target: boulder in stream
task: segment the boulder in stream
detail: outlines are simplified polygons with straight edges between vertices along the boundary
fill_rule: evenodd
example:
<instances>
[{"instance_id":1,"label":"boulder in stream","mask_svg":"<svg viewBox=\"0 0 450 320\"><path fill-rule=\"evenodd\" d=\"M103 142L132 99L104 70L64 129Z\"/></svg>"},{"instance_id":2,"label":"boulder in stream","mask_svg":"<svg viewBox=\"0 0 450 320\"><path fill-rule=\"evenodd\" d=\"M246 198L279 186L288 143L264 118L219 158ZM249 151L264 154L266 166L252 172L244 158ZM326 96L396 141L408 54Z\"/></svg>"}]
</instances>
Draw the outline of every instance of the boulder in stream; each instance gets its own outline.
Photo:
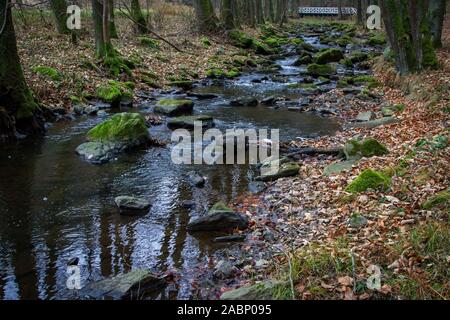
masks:
<instances>
[{"instance_id":1,"label":"boulder in stream","mask_svg":"<svg viewBox=\"0 0 450 320\"><path fill-rule=\"evenodd\" d=\"M231 101L230 100L230 105L233 106L254 106L258 105L258 100L254 97L248 96L244 96Z\"/></svg>"},{"instance_id":2,"label":"boulder in stream","mask_svg":"<svg viewBox=\"0 0 450 320\"><path fill-rule=\"evenodd\" d=\"M161 113L169 116L173 116L185 113L188 113L192 112L194 104L192 100L186 99L173 99L163 98L158 101L154 109L155 113Z\"/></svg>"},{"instance_id":3,"label":"boulder in stream","mask_svg":"<svg viewBox=\"0 0 450 320\"><path fill-rule=\"evenodd\" d=\"M195 220L188 224L187 229L189 231L224 231L232 229L243 229L247 228L249 223L248 219L245 215L235 212L222 203L220 202L215 204L207 214Z\"/></svg>"},{"instance_id":4,"label":"boulder in stream","mask_svg":"<svg viewBox=\"0 0 450 320\"><path fill-rule=\"evenodd\" d=\"M97 125L87 133L88 142L84 143L77 147L76 153L81 156L86 160L94 164L103 164L113 159L116 155L129 149L143 145L147 143L149 139L149 134L145 124L145 120L139 113L120 113L113 116L107 120Z\"/></svg>"},{"instance_id":5,"label":"boulder in stream","mask_svg":"<svg viewBox=\"0 0 450 320\"><path fill-rule=\"evenodd\" d=\"M117 206L121 211L121 213L126 213L143 211L149 209L151 205L150 204L146 199L128 196L117 196L114 201Z\"/></svg>"},{"instance_id":6,"label":"boulder in stream","mask_svg":"<svg viewBox=\"0 0 450 320\"><path fill-rule=\"evenodd\" d=\"M207 115L196 115L192 116L181 116L174 118L170 119L168 122L168 127L171 128L175 129L180 128L190 129L194 129L195 122L201 123L203 129L204 128L210 128L214 126L214 121L212 117Z\"/></svg>"},{"instance_id":7,"label":"boulder in stream","mask_svg":"<svg viewBox=\"0 0 450 320\"><path fill-rule=\"evenodd\" d=\"M166 285L165 279L154 274L147 270L137 269L130 272L95 282L89 284L81 290L80 294L84 299L103 300L135 300L142 299L142 297L149 297L156 298L162 291Z\"/></svg>"},{"instance_id":8,"label":"boulder in stream","mask_svg":"<svg viewBox=\"0 0 450 320\"><path fill-rule=\"evenodd\" d=\"M186 174L186 177L190 184L196 187L202 187L204 186L206 181L204 177L197 172L195 171L191 171Z\"/></svg>"}]
</instances>

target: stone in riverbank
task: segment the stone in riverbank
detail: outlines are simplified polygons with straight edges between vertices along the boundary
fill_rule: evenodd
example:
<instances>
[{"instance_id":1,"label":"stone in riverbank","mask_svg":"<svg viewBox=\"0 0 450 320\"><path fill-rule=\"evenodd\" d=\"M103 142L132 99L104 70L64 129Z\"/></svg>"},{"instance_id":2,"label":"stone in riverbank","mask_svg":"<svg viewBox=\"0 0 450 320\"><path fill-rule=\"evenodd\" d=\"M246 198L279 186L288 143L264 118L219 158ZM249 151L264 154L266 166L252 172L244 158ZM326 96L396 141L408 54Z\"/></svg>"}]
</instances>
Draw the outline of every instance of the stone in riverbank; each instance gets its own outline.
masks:
<instances>
[{"instance_id":1,"label":"stone in riverbank","mask_svg":"<svg viewBox=\"0 0 450 320\"><path fill-rule=\"evenodd\" d=\"M149 139L149 134L145 124L145 120L139 113L121 113L113 116L109 119L99 124L89 131L87 135L89 142L84 143L77 147L76 153L81 156L86 160L94 164L103 164L113 159L118 154L130 149L147 143Z\"/></svg>"},{"instance_id":2,"label":"stone in riverbank","mask_svg":"<svg viewBox=\"0 0 450 320\"><path fill-rule=\"evenodd\" d=\"M230 105L233 106L254 106L258 105L258 101L256 98L252 97L241 97L234 100L230 101Z\"/></svg>"},{"instance_id":3,"label":"stone in riverbank","mask_svg":"<svg viewBox=\"0 0 450 320\"><path fill-rule=\"evenodd\" d=\"M117 196L114 201L118 208L123 212L132 211L130 212L137 211L143 211L149 209L151 205L150 204L147 200L140 198L128 196Z\"/></svg>"},{"instance_id":4,"label":"stone in riverbank","mask_svg":"<svg viewBox=\"0 0 450 320\"><path fill-rule=\"evenodd\" d=\"M271 169L269 164L262 172L261 175L255 178L256 181L264 181L264 182L276 180L280 178L294 176L298 174L300 169L300 165L296 163L289 162L283 164L281 160L273 160L275 161L279 161L279 165L272 168Z\"/></svg>"},{"instance_id":5,"label":"stone in riverbank","mask_svg":"<svg viewBox=\"0 0 450 320\"><path fill-rule=\"evenodd\" d=\"M220 202L215 204L207 214L195 220L188 224L187 229L189 231L223 231L233 229L243 229L247 228L249 223L248 218L244 215L235 212Z\"/></svg>"},{"instance_id":6,"label":"stone in riverbank","mask_svg":"<svg viewBox=\"0 0 450 320\"><path fill-rule=\"evenodd\" d=\"M336 67L330 64L326 64L322 65L318 64L309 64L307 68L307 73L312 76L317 77L321 76L328 77L332 75L336 74Z\"/></svg>"},{"instance_id":7,"label":"stone in riverbank","mask_svg":"<svg viewBox=\"0 0 450 320\"><path fill-rule=\"evenodd\" d=\"M340 49L332 48L329 49L323 50L316 54L315 59L318 64L323 65L332 62L338 62L345 57Z\"/></svg>"},{"instance_id":8,"label":"stone in riverbank","mask_svg":"<svg viewBox=\"0 0 450 320\"><path fill-rule=\"evenodd\" d=\"M178 128L193 129L194 127L195 122L201 122L203 128L210 128L214 126L214 122L212 117L207 115L198 115L194 116L182 116L170 119L168 122L168 127L171 128L177 129Z\"/></svg>"},{"instance_id":9,"label":"stone in riverbank","mask_svg":"<svg viewBox=\"0 0 450 320\"><path fill-rule=\"evenodd\" d=\"M155 113L161 113L169 116L173 116L181 114L186 113L192 112L194 104L192 100L184 99L169 99L165 98L159 100L156 105L154 109Z\"/></svg>"},{"instance_id":10,"label":"stone in riverbank","mask_svg":"<svg viewBox=\"0 0 450 320\"><path fill-rule=\"evenodd\" d=\"M159 277L147 270L136 269L128 273L95 282L89 284L81 290L80 295L83 299L106 300L133 300L142 299L143 296L156 298L159 295L166 285L164 278Z\"/></svg>"},{"instance_id":11,"label":"stone in riverbank","mask_svg":"<svg viewBox=\"0 0 450 320\"><path fill-rule=\"evenodd\" d=\"M245 286L237 289L231 290L226 292L221 295L220 300L273 300L277 289L287 284L280 281L266 281L250 286Z\"/></svg>"},{"instance_id":12,"label":"stone in riverbank","mask_svg":"<svg viewBox=\"0 0 450 320\"><path fill-rule=\"evenodd\" d=\"M335 174L337 174L344 171L351 170L353 166L356 162L356 160L346 160L348 161L344 161L331 164L325 167L323 173L325 176L329 176Z\"/></svg>"},{"instance_id":13,"label":"stone in riverbank","mask_svg":"<svg viewBox=\"0 0 450 320\"><path fill-rule=\"evenodd\" d=\"M377 139L370 138L360 141L353 139L347 141L345 145L343 150L347 160L352 160L359 159L363 157L369 158L375 156L380 156L388 154L389 152L386 147L376 140Z\"/></svg>"},{"instance_id":14,"label":"stone in riverbank","mask_svg":"<svg viewBox=\"0 0 450 320\"><path fill-rule=\"evenodd\" d=\"M383 118L382 118L365 122L362 122L352 123L346 126L348 128L374 128L383 125L391 124L399 122L398 118L392 117L385 117Z\"/></svg>"}]
</instances>

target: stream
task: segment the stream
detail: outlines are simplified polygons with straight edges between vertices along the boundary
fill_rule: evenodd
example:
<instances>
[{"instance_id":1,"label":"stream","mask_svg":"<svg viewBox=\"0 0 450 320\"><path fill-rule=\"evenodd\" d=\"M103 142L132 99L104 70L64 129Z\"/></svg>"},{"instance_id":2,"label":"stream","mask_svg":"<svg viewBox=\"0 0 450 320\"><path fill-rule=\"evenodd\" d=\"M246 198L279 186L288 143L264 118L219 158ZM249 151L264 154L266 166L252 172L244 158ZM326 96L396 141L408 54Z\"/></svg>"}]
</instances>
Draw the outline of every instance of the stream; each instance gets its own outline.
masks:
<instances>
[{"instance_id":1,"label":"stream","mask_svg":"<svg viewBox=\"0 0 450 320\"><path fill-rule=\"evenodd\" d=\"M204 265L216 251L230 245L213 243L209 234L189 234L186 230L187 223L204 212L217 201L231 202L247 192L255 173L249 165L190 166L172 164L170 157L171 145L151 148L119 156L117 160L102 166L90 165L75 154L74 149L84 141L86 132L105 118L82 116L72 122L55 122L45 137L22 140L14 144L0 147L0 299L58 299L77 298L77 293L66 288L68 260L79 258L82 285L139 268L148 269L160 273L176 269L180 276L176 286L165 292L160 299L187 299L196 297L191 284L197 266ZM230 128L279 128L281 141L332 134L341 127L337 120L303 112L294 112L268 105L234 107L229 105L229 100L250 95L262 99L271 95L281 95L295 101L305 96L299 91L288 87L288 83L298 83L301 79L302 67L291 67L297 56L289 56L275 62L282 68L274 74L251 72L224 83L197 87L194 92L217 94L216 98L195 101L194 113L214 116L216 128L222 130ZM148 198L153 205L147 215L137 217L120 216L113 199L120 195L131 195ZM208 179L204 188L194 188L183 178L182 174L195 169ZM153 136L170 141L170 131L164 123L150 129ZM151 110L155 100L147 100L137 109L144 114ZM181 203L186 200L194 200L195 206L190 209L182 208ZM286 82L272 81L273 76L284 77ZM317 37L304 38L310 43L317 44ZM170 92L161 96L171 96Z\"/></svg>"}]
</instances>

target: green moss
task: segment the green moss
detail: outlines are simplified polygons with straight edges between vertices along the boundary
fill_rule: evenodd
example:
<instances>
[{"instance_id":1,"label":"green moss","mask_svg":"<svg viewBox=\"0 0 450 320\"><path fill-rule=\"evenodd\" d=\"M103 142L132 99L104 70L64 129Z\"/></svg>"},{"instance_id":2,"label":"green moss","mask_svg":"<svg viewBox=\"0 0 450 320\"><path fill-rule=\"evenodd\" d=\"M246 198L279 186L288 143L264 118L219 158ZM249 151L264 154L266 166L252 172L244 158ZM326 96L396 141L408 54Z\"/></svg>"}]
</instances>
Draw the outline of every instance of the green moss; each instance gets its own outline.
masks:
<instances>
[{"instance_id":1,"label":"green moss","mask_svg":"<svg viewBox=\"0 0 450 320\"><path fill-rule=\"evenodd\" d=\"M225 76L228 78L235 78L239 76L240 76L240 71L236 68L234 68L232 69L227 72L226 72Z\"/></svg>"},{"instance_id":2,"label":"green moss","mask_svg":"<svg viewBox=\"0 0 450 320\"><path fill-rule=\"evenodd\" d=\"M378 33L373 35L368 39L367 43L371 45L382 45L386 44L386 40L385 35L381 33Z\"/></svg>"},{"instance_id":3,"label":"green moss","mask_svg":"<svg viewBox=\"0 0 450 320\"><path fill-rule=\"evenodd\" d=\"M353 66L353 61L352 63L351 59L347 58L344 59L339 62L348 68L352 68Z\"/></svg>"},{"instance_id":4,"label":"green moss","mask_svg":"<svg viewBox=\"0 0 450 320\"><path fill-rule=\"evenodd\" d=\"M368 138L361 142L353 139L348 141L345 145L344 150L345 155L347 159L352 159L364 157L380 156L385 155L389 153L386 147L380 143L376 139Z\"/></svg>"},{"instance_id":5,"label":"green moss","mask_svg":"<svg viewBox=\"0 0 450 320\"><path fill-rule=\"evenodd\" d=\"M450 198L450 189L448 189L438 193L433 196L430 197L427 201L422 204L422 208L428 210L438 206L442 206L446 208L450 207L449 206Z\"/></svg>"},{"instance_id":6,"label":"green moss","mask_svg":"<svg viewBox=\"0 0 450 320\"><path fill-rule=\"evenodd\" d=\"M229 36L232 41L233 45L237 46L238 47L246 49L252 47L254 40L255 39L251 37L245 33L241 31L237 30L233 30L229 32Z\"/></svg>"},{"instance_id":7,"label":"green moss","mask_svg":"<svg viewBox=\"0 0 450 320\"><path fill-rule=\"evenodd\" d=\"M317 85L313 83L292 83L287 86L290 88L306 89L310 89L313 90L317 89Z\"/></svg>"},{"instance_id":8,"label":"green moss","mask_svg":"<svg viewBox=\"0 0 450 320\"><path fill-rule=\"evenodd\" d=\"M119 113L121 114L116 114L109 119L99 124L89 131L87 135L90 140L95 141L140 141L148 138L148 131L145 124L145 120L139 113Z\"/></svg>"},{"instance_id":9,"label":"green moss","mask_svg":"<svg viewBox=\"0 0 450 320\"><path fill-rule=\"evenodd\" d=\"M194 104L193 101L186 99L177 99L163 98L158 101L155 107L154 111L156 112L165 114L171 116L177 115L182 113L191 112Z\"/></svg>"},{"instance_id":10,"label":"green moss","mask_svg":"<svg viewBox=\"0 0 450 320\"><path fill-rule=\"evenodd\" d=\"M256 53L259 54L266 55L273 54L274 52L269 46L262 42L257 40L254 40L253 43L253 47Z\"/></svg>"},{"instance_id":11,"label":"green moss","mask_svg":"<svg viewBox=\"0 0 450 320\"><path fill-rule=\"evenodd\" d=\"M48 76L51 80L56 81L60 81L62 78L62 74L57 70L51 67L41 66L36 66L32 68L33 71L38 74Z\"/></svg>"},{"instance_id":12,"label":"green moss","mask_svg":"<svg viewBox=\"0 0 450 320\"><path fill-rule=\"evenodd\" d=\"M222 70L218 68L211 68L206 71L206 76L209 78L217 79L219 78L223 78L225 76L225 72Z\"/></svg>"},{"instance_id":13,"label":"green moss","mask_svg":"<svg viewBox=\"0 0 450 320\"><path fill-rule=\"evenodd\" d=\"M116 54L112 55L110 55L105 58L104 58L103 62L104 66L108 69L111 74L115 76L119 76L122 72L128 74L126 75L131 75L131 71L135 66L133 62L132 64L132 61L127 60Z\"/></svg>"},{"instance_id":14,"label":"green moss","mask_svg":"<svg viewBox=\"0 0 450 320\"><path fill-rule=\"evenodd\" d=\"M369 54L366 53L361 51L355 51L353 52L352 52L349 58L352 63L356 63L364 61L368 59L369 58Z\"/></svg>"},{"instance_id":15,"label":"green moss","mask_svg":"<svg viewBox=\"0 0 450 320\"><path fill-rule=\"evenodd\" d=\"M209 213L220 211L233 212L233 210L226 205L226 204L222 202L218 202L213 205L213 206L209 211Z\"/></svg>"},{"instance_id":16,"label":"green moss","mask_svg":"<svg viewBox=\"0 0 450 320\"><path fill-rule=\"evenodd\" d=\"M319 65L321 64L311 64L307 66L307 73L313 76L329 76L335 74L336 74L336 68L333 66L329 64Z\"/></svg>"},{"instance_id":17,"label":"green moss","mask_svg":"<svg viewBox=\"0 0 450 320\"><path fill-rule=\"evenodd\" d=\"M378 189L385 190L389 188L391 184L391 178L383 173L379 172L369 169L367 169L360 174L356 179L347 186L346 190L347 192L356 193L363 192L369 189Z\"/></svg>"},{"instance_id":18,"label":"green moss","mask_svg":"<svg viewBox=\"0 0 450 320\"><path fill-rule=\"evenodd\" d=\"M147 37L143 36L139 37L138 36L138 40L140 44L150 48L153 49L159 49L160 47L159 41L152 38Z\"/></svg>"},{"instance_id":19,"label":"green moss","mask_svg":"<svg viewBox=\"0 0 450 320\"><path fill-rule=\"evenodd\" d=\"M322 51L318 53L315 57L316 62L319 64L324 64L332 62L338 62L345 57L340 49L332 48L331 48Z\"/></svg>"},{"instance_id":20,"label":"green moss","mask_svg":"<svg viewBox=\"0 0 450 320\"><path fill-rule=\"evenodd\" d=\"M124 98L132 98L133 96L134 84L131 82L121 82L110 80L107 85L102 85L97 88L96 93L98 98L106 102L115 103L120 102Z\"/></svg>"},{"instance_id":21,"label":"green moss","mask_svg":"<svg viewBox=\"0 0 450 320\"><path fill-rule=\"evenodd\" d=\"M211 43L208 37L204 36L200 38L200 41L205 48L209 48L211 45Z\"/></svg>"}]
</instances>

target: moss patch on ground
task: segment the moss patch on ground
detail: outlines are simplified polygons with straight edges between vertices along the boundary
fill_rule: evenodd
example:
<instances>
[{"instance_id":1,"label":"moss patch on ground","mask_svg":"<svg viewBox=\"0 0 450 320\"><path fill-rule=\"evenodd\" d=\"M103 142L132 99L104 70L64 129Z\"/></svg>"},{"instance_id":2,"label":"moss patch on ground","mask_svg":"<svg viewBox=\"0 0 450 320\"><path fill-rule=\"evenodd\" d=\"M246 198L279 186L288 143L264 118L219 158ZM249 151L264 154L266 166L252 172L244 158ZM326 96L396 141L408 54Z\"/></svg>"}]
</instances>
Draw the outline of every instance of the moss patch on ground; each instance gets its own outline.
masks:
<instances>
[{"instance_id":1,"label":"moss patch on ground","mask_svg":"<svg viewBox=\"0 0 450 320\"><path fill-rule=\"evenodd\" d=\"M368 170L363 171L360 175L347 186L346 191L353 193L358 193L363 192L369 189L374 189L374 190L378 189L385 190L389 188L391 184L391 178L383 173L379 172L370 169L366 169Z\"/></svg>"}]
</instances>

